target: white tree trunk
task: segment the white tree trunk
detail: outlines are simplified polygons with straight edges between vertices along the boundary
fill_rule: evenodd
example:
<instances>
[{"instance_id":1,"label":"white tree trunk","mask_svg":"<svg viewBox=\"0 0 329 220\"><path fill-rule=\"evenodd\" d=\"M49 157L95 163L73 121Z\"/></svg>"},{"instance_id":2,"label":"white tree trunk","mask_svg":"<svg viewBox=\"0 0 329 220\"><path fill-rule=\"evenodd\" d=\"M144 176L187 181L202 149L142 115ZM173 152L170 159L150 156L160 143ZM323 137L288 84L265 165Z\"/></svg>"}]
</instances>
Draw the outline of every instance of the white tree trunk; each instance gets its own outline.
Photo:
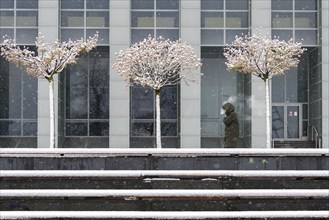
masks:
<instances>
[{"instance_id":1,"label":"white tree trunk","mask_svg":"<svg viewBox=\"0 0 329 220\"><path fill-rule=\"evenodd\" d=\"M55 116L54 99L54 79L52 78L50 79L48 79L49 85L49 98L50 116L50 148L55 148Z\"/></svg>"},{"instance_id":2,"label":"white tree trunk","mask_svg":"<svg viewBox=\"0 0 329 220\"><path fill-rule=\"evenodd\" d=\"M270 88L270 79L266 79L265 82L265 94L266 112L266 148L271 148L271 115L270 106L271 108L270 101L270 90L269 86Z\"/></svg>"},{"instance_id":3,"label":"white tree trunk","mask_svg":"<svg viewBox=\"0 0 329 220\"><path fill-rule=\"evenodd\" d=\"M161 143L161 124L160 107L160 90L157 90L155 91L156 95L156 147L158 148L162 148Z\"/></svg>"}]
</instances>

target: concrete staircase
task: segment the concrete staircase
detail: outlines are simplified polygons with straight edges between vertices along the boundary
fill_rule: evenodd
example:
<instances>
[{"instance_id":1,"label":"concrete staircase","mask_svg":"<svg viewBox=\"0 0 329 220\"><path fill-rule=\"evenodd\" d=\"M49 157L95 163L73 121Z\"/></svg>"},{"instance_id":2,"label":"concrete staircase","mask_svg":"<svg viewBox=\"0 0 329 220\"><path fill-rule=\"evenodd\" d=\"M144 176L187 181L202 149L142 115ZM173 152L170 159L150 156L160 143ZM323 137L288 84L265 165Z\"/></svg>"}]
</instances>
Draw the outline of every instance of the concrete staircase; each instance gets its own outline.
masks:
<instances>
[{"instance_id":1,"label":"concrete staircase","mask_svg":"<svg viewBox=\"0 0 329 220\"><path fill-rule=\"evenodd\" d=\"M270 149L266 150L256 149L237 149L187 150L173 149L169 150L141 149L112 150L108 149L33 149L8 149L1 150L0 163L1 167L0 176L0 219L329 219L329 151L324 149Z\"/></svg>"}]
</instances>

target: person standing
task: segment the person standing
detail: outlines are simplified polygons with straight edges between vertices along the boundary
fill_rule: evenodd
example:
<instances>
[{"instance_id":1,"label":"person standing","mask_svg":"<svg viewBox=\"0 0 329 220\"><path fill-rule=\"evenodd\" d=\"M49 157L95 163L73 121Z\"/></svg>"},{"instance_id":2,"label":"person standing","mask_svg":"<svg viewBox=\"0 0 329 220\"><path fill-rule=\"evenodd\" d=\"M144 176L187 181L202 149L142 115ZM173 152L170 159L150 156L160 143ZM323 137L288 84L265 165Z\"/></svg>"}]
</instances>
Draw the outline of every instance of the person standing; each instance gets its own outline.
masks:
<instances>
[{"instance_id":1,"label":"person standing","mask_svg":"<svg viewBox=\"0 0 329 220\"><path fill-rule=\"evenodd\" d=\"M235 109L234 105L228 102L221 106L225 113L225 117L223 119L223 123L225 124L225 128L224 147L227 148L236 148L238 144L239 136L239 124L237 114L235 113Z\"/></svg>"}]
</instances>

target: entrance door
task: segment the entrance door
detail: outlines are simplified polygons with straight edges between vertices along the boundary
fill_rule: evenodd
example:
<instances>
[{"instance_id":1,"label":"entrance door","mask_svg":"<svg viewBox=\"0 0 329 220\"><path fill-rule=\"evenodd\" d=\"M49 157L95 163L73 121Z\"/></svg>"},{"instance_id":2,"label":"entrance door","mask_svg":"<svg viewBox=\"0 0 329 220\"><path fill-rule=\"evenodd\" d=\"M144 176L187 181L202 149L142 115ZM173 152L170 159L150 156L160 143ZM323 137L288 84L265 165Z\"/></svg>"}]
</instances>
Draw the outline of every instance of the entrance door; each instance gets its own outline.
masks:
<instances>
[{"instance_id":1,"label":"entrance door","mask_svg":"<svg viewBox=\"0 0 329 220\"><path fill-rule=\"evenodd\" d=\"M302 120L302 110L301 105L291 105L286 104L282 105L273 105L272 108L272 138L274 139L289 140L301 140L302 138L302 128L301 124Z\"/></svg>"}]
</instances>

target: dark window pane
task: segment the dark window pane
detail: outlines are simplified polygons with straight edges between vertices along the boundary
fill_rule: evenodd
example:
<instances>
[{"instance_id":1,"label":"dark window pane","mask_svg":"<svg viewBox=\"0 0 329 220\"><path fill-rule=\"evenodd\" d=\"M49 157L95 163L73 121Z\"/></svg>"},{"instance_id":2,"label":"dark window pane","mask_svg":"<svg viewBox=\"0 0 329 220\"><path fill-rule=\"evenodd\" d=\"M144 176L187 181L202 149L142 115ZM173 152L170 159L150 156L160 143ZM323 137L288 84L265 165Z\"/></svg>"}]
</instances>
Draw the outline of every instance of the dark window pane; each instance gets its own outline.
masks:
<instances>
[{"instance_id":1,"label":"dark window pane","mask_svg":"<svg viewBox=\"0 0 329 220\"><path fill-rule=\"evenodd\" d=\"M80 119L87 118L88 106L87 98L88 94L88 86L87 63L87 59L79 58L77 64L69 66L67 69L66 78L67 76L66 89L66 118L71 119Z\"/></svg>"},{"instance_id":2,"label":"dark window pane","mask_svg":"<svg viewBox=\"0 0 329 220\"><path fill-rule=\"evenodd\" d=\"M177 131L177 123L175 122L161 122L161 135L164 136L177 136L178 132Z\"/></svg>"},{"instance_id":3,"label":"dark window pane","mask_svg":"<svg viewBox=\"0 0 329 220\"><path fill-rule=\"evenodd\" d=\"M132 29L131 32L131 43L133 44L141 41L146 38L150 35L152 37L154 37L154 30L152 29Z\"/></svg>"},{"instance_id":4,"label":"dark window pane","mask_svg":"<svg viewBox=\"0 0 329 220\"><path fill-rule=\"evenodd\" d=\"M84 0L61 0L61 9L83 9L84 7Z\"/></svg>"},{"instance_id":5,"label":"dark window pane","mask_svg":"<svg viewBox=\"0 0 329 220\"><path fill-rule=\"evenodd\" d=\"M14 0L1 0L0 3L0 9L7 9L5 8L9 9L13 9L14 7Z\"/></svg>"},{"instance_id":6,"label":"dark window pane","mask_svg":"<svg viewBox=\"0 0 329 220\"><path fill-rule=\"evenodd\" d=\"M305 45L312 46L317 46L318 42L318 32L315 30L296 30L295 35L295 41L298 42L302 42L304 46Z\"/></svg>"},{"instance_id":7,"label":"dark window pane","mask_svg":"<svg viewBox=\"0 0 329 220\"><path fill-rule=\"evenodd\" d=\"M174 41L179 39L179 30L177 29L160 29L156 30L156 36L157 38L161 36L165 39L170 39L168 40Z\"/></svg>"},{"instance_id":8,"label":"dark window pane","mask_svg":"<svg viewBox=\"0 0 329 220\"><path fill-rule=\"evenodd\" d=\"M19 121L0 121L0 136L21 136L21 122Z\"/></svg>"},{"instance_id":9,"label":"dark window pane","mask_svg":"<svg viewBox=\"0 0 329 220\"><path fill-rule=\"evenodd\" d=\"M131 129L132 131L132 136L151 136L155 135L154 124L153 122L134 122Z\"/></svg>"},{"instance_id":10,"label":"dark window pane","mask_svg":"<svg viewBox=\"0 0 329 220\"><path fill-rule=\"evenodd\" d=\"M272 0L271 2L272 10L292 10L293 8L293 0ZM301 0L297 0L299 1Z\"/></svg>"},{"instance_id":11,"label":"dark window pane","mask_svg":"<svg viewBox=\"0 0 329 220\"><path fill-rule=\"evenodd\" d=\"M225 7L223 7L224 0L202 0L201 3L201 9L204 10L221 10Z\"/></svg>"},{"instance_id":12,"label":"dark window pane","mask_svg":"<svg viewBox=\"0 0 329 220\"><path fill-rule=\"evenodd\" d=\"M226 0L226 9L229 10L248 10L249 8L249 0Z\"/></svg>"},{"instance_id":13,"label":"dark window pane","mask_svg":"<svg viewBox=\"0 0 329 220\"><path fill-rule=\"evenodd\" d=\"M89 136L108 136L109 134L109 123L107 122L91 122L90 125L89 132Z\"/></svg>"},{"instance_id":14,"label":"dark window pane","mask_svg":"<svg viewBox=\"0 0 329 220\"><path fill-rule=\"evenodd\" d=\"M177 0L156 0L156 9L179 9L179 1Z\"/></svg>"},{"instance_id":15,"label":"dark window pane","mask_svg":"<svg viewBox=\"0 0 329 220\"><path fill-rule=\"evenodd\" d=\"M16 39L17 43L22 44L28 45L35 44L35 40L38 35L38 30L37 28L33 29L27 28L19 28L21 29L16 29Z\"/></svg>"},{"instance_id":16,"label":"dark window pane","mask_svg":"<svg viewBox=\"0 0 329 220\"><path fill-rule=\"evenodd\" d=\"M134 9L154 9L154 0L132 0L131 3L131 8Z\"/></svg>"},{"instance_id":17,"label":"dark window pane","mask_svg":"<svg viewBox=\"0 0 329 220\"><path fill-rule=\"evenodd\" d=\"M201 33L201 43L204 45L223 45L224 43L224 31L222 30L202 30Z\"/></svg>"},{"instance_id":18,"label":"dark window pane","mask_svg":"<svg viewBox=\"0 0 329 220\"><path fill-rule=\"evenodd\" d=\"M277 76L272 78L272 102L285 102L285 76Z\"/></svg>"},{"instance_id":19,"label":"dark window pane","mask_svg":"<svg viewBox=\"0 0 329 220\"><path fill-rule=\"evenodd\" d=\"M92 0L86 0L86 3L87 9L109 9L109 0L96 0L98 1Z\"/></svg>"},{"instance_id":20,"label":"dark window pane","mask_svg":"<svg viewBox=\"0 0 329 220\"><path fill-rule=\"evenodd\" d=\"M272 36L274 39L275 37L280 39L278 40L283 40L288 41L293 38L293 34L292 30L272 30Z\"/></svg>"},{"instance_id":21,"label":"dark window pane","mask_svg":"<svg viewBox=\"0 0 329 220\"><path fill-rule=\"evenodd\" d=\"M94 57L89 59L89 67L90 71L89 75L90 103L90 118L97 119L101 119L101 118L105 119L109 118L109 58L100 58ZM97 55L101 56L101 52Z\"/></svg>"},{"instance_id":22,"label":"dark window pane","mask_svg":"<svg viewBox=\"0 0 329 220\"><path fill-rule=\"evenodd\" d=\"M64 41L66 42L70 40L74 40L73 41L83 38L84 38L84 30L82 29L62 29L61 32L61 41L64 42Z\"/></svg>"},{"instance_id":23,"label":"dark window pane","mask_svg":"<svg viewBox=\"0 0 329 220\"><path fill-rule=\"evenodd\" d=\"M66 135L69 136L87 136L87 123L66 123Z\"/></svg>"},{"instance_id":24,"label":"dark window pane","mask_svg":"<svg viewBox=\"0 0 329 220\"><path fill-rule=\"evenodd\" d=\"M37 123L35 122L24 122L23 125L23 136L37 136Z\"/></svg>"},{"instance_id":25,"label":"dark window pane","mask_svg":"<svg viewBox=\"0 0 329 220\"><path fill-rule=\"evenodd\" d=\"M108 45L109 43L109 33L108 29L87 29L86 32L86 37L88 38L90 36L94 36L95 33L98 32L99 37L98 39L98 43L96 44L100 45L104 44Z\"/></svg>"},{"instance_id":26,"label":"dark window pane","mask_svg":"<svg viewBox=\"0 0 329 220\"><path fill-rule=\"evenodd\" d=\"M273 106L272 109L272 137L275 138L284 138L284 110L283 106Z\"/></svg>"},{"instance_id":27,"label":"dark window pane","mask_svg":"<svg viewBox=\"0 0 329 220\"><path fill-rule=\"evenodd\" d=\"M0 28L0 37L6 36L11 39L15 38L14 37L14 29L10 28Z\"/></svg>"},{"instance_id":28,"label":"dark window pane","mask_svg":"<svg viewBox=\"0 0 329 220\"><path fill-rule=\"evenodd\" d=\"M25 74L23 76L23 118L28 119L37 119L37 79L35 78L30 77Z\"/></svg>"},{"instance_id":29,"label":"dark window pane","mask_svg":"<svg viewBox=\"0 0 329 220\"><path fill-rule=\"evenodd\" d=\"M154 119L154 93L153 89L136 86L131 88L132 92L132 99L131 97L132 103L132 118L135 119Z\"/></svg>"},{"instance_id":30,"label":"dark window pane","mask_svg":"<svg viewBox=\"0 0 329 220\"><path fill-rule=\"evenodd\" d=\"M319 1L315 0L295 0L295 9L298 10L317 10L318 6L317 8L317 2Z\"/></svg>"},{"instance_id":31,"label":"dark window pane","mask_svg":"<svg viewBox=\"0 0 329 220\"><path fill-rule=\"evenodd\" d=\"M21 9L38 9L38 0L17 0L16 5L17 3L16 8Z\"/></svg>"},{"instance_id":32,"label":"dark window pane","mask_svg":"<svg viewBox=\"0 0 329 220\"><path fill-rule=\"evenodd\" d=\"M177 119L178 102L177 101L177 87L175 86L166 86L161 89L160 95L160 99L161 119Z\"/></svg>"}]
</instances>

